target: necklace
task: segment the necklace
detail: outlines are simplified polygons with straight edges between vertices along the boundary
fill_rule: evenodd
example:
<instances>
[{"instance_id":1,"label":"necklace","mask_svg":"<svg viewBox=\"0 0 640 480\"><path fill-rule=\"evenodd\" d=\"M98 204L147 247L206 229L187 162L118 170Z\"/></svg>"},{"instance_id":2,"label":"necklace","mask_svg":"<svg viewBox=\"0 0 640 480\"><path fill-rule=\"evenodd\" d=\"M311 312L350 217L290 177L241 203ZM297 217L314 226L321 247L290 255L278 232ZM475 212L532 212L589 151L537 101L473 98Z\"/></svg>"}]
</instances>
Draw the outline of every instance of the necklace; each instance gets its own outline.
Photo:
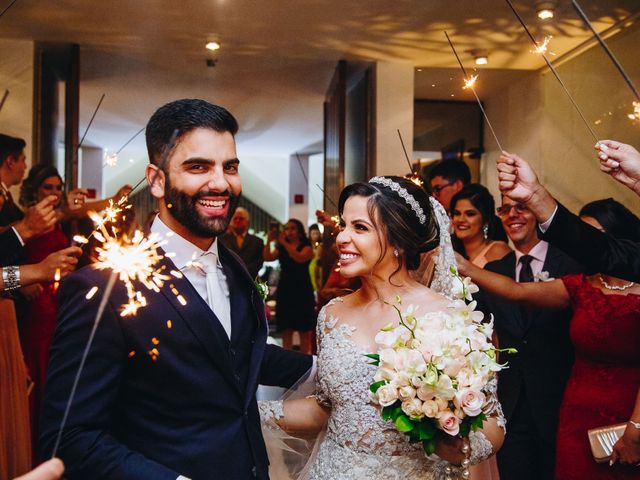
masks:
<instances>
[{"instance_id":1,"label":"necklace","mask_svg":"<svg viewBox=\"0 0 640 480\"><path fill-rule=\"evenodd\" d=\"M627 284L619 286L613 285L611 285L606 282L601 274L599 274L599 279L601 283L606 289L616 291L623 291L628 289L635 285L635 282L632 281Z\"/></svg>"}]
</instances>

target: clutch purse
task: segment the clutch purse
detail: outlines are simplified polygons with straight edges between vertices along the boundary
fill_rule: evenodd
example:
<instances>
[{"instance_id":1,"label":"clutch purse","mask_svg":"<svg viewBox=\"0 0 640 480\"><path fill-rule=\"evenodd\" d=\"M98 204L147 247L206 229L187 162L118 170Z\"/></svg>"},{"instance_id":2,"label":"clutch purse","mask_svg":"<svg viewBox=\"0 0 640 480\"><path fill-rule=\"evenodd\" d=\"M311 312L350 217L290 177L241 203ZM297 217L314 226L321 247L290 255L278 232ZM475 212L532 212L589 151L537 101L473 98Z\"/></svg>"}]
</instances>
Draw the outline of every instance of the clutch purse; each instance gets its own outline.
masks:
<instances>
[{"instance_id":1,"label":"clutch purse","mask_svg":"<svg viewBox=\"0 0 640 480\"><path fill-rule=\"evenodd\" d=\"M627 425L626 423L621 423L588 430L587 432L592 454L596 463L601 463L608 462L611 456L613 450L613 446L624 433Z\"/></svg>"}]
</instances>

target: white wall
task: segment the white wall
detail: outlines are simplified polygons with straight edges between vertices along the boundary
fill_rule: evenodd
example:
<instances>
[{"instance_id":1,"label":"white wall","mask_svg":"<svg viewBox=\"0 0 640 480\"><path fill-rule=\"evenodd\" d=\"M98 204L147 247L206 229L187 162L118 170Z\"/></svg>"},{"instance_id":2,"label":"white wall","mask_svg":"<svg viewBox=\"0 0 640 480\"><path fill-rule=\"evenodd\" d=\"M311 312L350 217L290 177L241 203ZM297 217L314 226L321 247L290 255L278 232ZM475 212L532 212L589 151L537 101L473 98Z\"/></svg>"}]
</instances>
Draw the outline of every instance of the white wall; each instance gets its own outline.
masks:
<instances>
[{"instance_id":1,"label":"white wall","mask_svg":"<svg viewBox=\"0 0 640 480\"><path fill-rule=\"evenodd\" d=\"M27 144L25 151L28 165L31 165L32 120L33 104L33 42L13 40L0 39L0 94L0 101L4 93L5 89L9 89L10 93L0 113L0 132L12 136L23 138ZM15 198L18 198L18 188L13 193Z\"/></svg>"},{"instance_id":2,"label":"white wall","mask_svg":"<svg viewBox=\"0 0 640 480\"><path fill-rule=\"evenodd\" d=\"M376 102L375 112L376 132L376 163L374 173L378 175L397 175L408 171L408 167L397 132L399 128L405 145L411 152L413 143L413 123L414 87L414 66L408 63L390 62L377 62L375 70Z\"/></svg>"},{"instance_id":3,"label":"white wall","mask_svg":"<svg viewBox=\"0 0 640 480\"><path fill-rule=\"evenodd\" d=\"M518 154L532 163L542 182L558 200L575 212L588 201L609 197L616 199L640 215L640 199L627 189L600 172L593 146L595 142L553 75L546 71L533 73L525 79L513 84L495 96L485 99L486 110L504 149ZM613 138L640 147L640 121L631 121L627 116L632 110L632 93L599 46L595 46L577 57L557 67L558 72L599 138ZM640 43L640 28L635 26L607 40L610 47L636 84L640 86L640 65L637 61L637 47ZM489 131L485 128L485 144L490 151L484 155L481 174L483 182L498 196L495 162L498 154Z\"/></svg>"}]
</instances>

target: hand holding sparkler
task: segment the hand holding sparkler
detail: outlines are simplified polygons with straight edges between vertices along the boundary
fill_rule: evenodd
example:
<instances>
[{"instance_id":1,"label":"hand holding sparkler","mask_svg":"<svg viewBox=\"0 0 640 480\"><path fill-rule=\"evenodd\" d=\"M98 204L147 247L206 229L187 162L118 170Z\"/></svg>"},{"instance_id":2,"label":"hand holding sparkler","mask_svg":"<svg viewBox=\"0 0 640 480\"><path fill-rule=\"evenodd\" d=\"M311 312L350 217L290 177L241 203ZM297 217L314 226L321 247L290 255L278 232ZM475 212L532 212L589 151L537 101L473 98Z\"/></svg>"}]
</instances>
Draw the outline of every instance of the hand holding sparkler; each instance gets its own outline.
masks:
<instances>
[{"instance_id":1,"label":"hand holding sparkler","mask_svg":"<svg viewBox=\"0 0 640 480\"><path fill-rule=\"evenodd\" d=\"M600 162L600 169L616 180L635 192L636 194L640 195L640 152L630 145L611 140L601 140L595 146Z\"/></svg>"},{"instance_id":2,"label":"hand holding sparkler","mask_svg":"<svg viewBox=\"0 0 640 480\"><path fill-rule=\"evenodd\" d=\"M538 223L544 223L552 216L557 206L557 203L547 190L541 185L535 172L529 164L519 156L503 151L497 163L499 187L502 194L517 202L524 203L535 216Z\"/></svg>"},{"instance_id":3,"label":"hand holding sparkler","mask_svg":"<svg viewBox=\"0 0 640 480\"><path fill-rule=\"evenodd\" d=\"M34 206L26 210L24 219L17 223L14 227L24 242L41 235L50 230L58 220L55 210L55 206L59 198L54 195L49 195Z\"/></svg>"}]
</instances>

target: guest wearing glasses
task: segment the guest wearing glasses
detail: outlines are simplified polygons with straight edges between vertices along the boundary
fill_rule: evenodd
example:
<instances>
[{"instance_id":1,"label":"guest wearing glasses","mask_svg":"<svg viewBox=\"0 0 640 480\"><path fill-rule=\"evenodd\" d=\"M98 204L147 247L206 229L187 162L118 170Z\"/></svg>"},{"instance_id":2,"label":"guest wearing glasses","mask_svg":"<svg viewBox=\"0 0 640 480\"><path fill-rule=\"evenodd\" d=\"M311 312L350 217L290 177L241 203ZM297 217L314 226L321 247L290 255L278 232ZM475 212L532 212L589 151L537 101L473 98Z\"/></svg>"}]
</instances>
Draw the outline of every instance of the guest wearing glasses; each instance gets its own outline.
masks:
<instances>
[{"instance_id":1,"label":"guest wearing glasses","mask_svg":"<svg viewBox=\"0 0 640 480\"><path fill-rule=\"evenodd\" d=\"M462 189L466 185L470 183L471 176L469 168L463 161L457 160L443 160L431 169L428 176L431 193L442 205L447 212L449 211L452 197Z\"/></svg>"},{"instance_id":2,"label":"guest wearing glasses","mask_svg":"<svg viewBox=\"0 0 640 480\"><path fill-rule=\"evenodd\" d=\"M503 446L497 455L500 476L503 480L518 479L552 480L554 476L556 432L561 401L573 361L573 353L568 326L571 309L542 309L525 307L492 295L487 295L488 308L495 316L495 328L501 348L514 347L519 353L500 359L509 362L509 368L501 372L498 381L498 395L509 425ZM496 210L503 226L515 249L500 260L487 263L484 269L507 276L519 282L531 282L537 278L556 277L581 271L580 265L559 250L538 238L536 219L526 206L503 196L501 206Z\"/></svg>"}]
</instances>

